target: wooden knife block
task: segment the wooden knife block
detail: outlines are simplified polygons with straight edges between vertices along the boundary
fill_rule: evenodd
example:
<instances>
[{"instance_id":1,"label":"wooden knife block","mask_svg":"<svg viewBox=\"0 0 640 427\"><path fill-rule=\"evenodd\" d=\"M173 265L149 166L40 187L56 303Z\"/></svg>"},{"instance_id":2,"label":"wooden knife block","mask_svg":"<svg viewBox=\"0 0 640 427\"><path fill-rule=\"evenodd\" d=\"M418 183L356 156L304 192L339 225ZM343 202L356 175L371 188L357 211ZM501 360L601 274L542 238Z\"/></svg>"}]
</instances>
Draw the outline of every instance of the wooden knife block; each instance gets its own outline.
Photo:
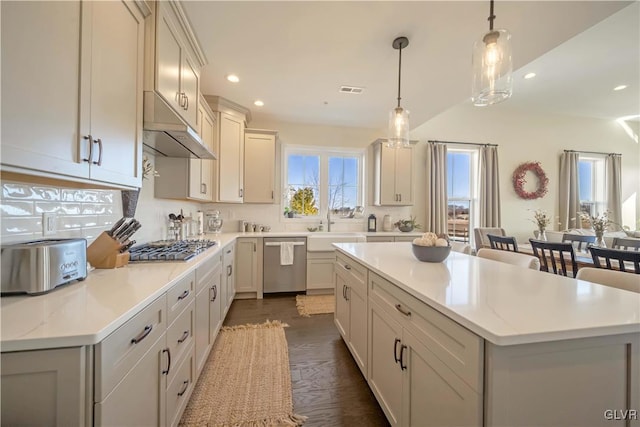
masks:
<instances>
[{"instance_id":1,"label":"wooden knife block","mask_svg":"<svg viewBox=\"0 0 640 427\"><path fill-rule=\"evenodd\" d=\"M120 253L121 244L119 243L105 232L102 232L98 237L87 249L87 261L94 267L100 269L111 269L121 267L128 264L130 256L129 252Z\"/></svg>"}]
</instances>

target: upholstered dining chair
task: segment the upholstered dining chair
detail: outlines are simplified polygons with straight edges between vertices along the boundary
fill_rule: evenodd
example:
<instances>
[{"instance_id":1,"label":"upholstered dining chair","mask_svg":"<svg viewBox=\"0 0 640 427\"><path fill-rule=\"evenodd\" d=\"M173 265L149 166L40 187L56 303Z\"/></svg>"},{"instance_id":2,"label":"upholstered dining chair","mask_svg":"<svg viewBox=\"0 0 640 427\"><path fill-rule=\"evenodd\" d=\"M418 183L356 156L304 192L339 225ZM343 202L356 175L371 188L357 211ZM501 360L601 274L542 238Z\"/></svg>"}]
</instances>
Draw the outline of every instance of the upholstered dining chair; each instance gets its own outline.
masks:
<instances>
[{"instance_id":1,"label":"upholstered dining chair","mask_svg":"<svg viewBox=\"0 0 640 427\"><path fill-rule=\"evenodd\" d=\"M476 253L482 248L490 248L490 244L489 240L487 236L489 234L500 236L505 236L506 234L504 228L488 228L474 228L474 244Z\"/></svg>"},{"instance_id":2,"label":"upholstered dining chair","mask_svg":"<svg viewBox=\"0 0 640 427\"><path fill-rule=\"evenodd\" d=\"M640 278L636 275L629 272L624 272L620 271L589 267L582 267L578 272L576 279L582 280L618 288L638 293L640 293Z\"/></svg>"},{"instance_id":3,"label":"upholstered dining chair","mask_svg":"<svg viewBox=\"0 0 640 427\"><path fill-rule=\"evenodd\" d=\"M499 236L491 234L487 234L490 244L490 248L493 249L504 250L514 252L518 252L518 248L517 243L515 237L509 236Z\"/></svg>"},{"instance_id":4,"label":"upholstered dining chair","mask_svg":"<svg viewBox=\"0 0 640 427\"><path fill-rule=\"evenodd\" d=\"M612 246L613 249L621 249L631 251L640 251L640 239L636 238L627 238L618 237L614 238L613 237Z\"/></svg>"},{"instance_id":5,"label":"upholstered dining chair","mask_svg":"<svg viewBox=\"0 0 640 427\"><path fill-rule=\"evenodd\" d=\"M451 241L450 244L453 251L469 255L471 254L471 246L468 244L463 242Z\"/></svg>"},{"instance_id":6,"label":"upholstered dining chair","mask_svg":"<svg viewBox=\"0 0 640 427\"><path fill-rule=\"evenodd\" d=\"M631 264L633 267L633 272L640 275L640 252L616 249L612 249L590 246L589 248L593 260L594 266L598 268L615 269L625 272ZM618 265L614 267L615 263Z\"/></svg>"},{"instance_id":7,"label":"upholstered dining chair","mask_svg":"<svg viewBox=\"0 0 640 427\"><path fill-rule=\"evenodd\" d=\"M569 242L574 246L574 250L586 252L589 244L595 243L596 237L595 235L584 235L569 233L564 233L562 238L562 242Z\"/></svg>"},{"instance_id":8,"label":"upholstered dining chair","mask_svg":"<svg viewBox=\"0 0 640 427\"><path fill-rule=\"evenodd\" d=\"M542 271L551 272L565 276L569 276L567 269L567 259L571 262L570 268L572 272L571 276L575 275L578 270L573 245L570 243L555 243L533 239L529 239L532 248L535 256L540 259L541 263L540 270Z\"/></svg>"},{"instance_id":9,"label":"upholstered dining chair","mask_svg":"<svg viewBox=\"0 0 640 427\"><path fill-rule=\"evenodd\" d=\"M540 263L539 259L533 256L504 250L486 248L482 248L477 252L477 257L503 262L535 270L540 270Z\"/></svg>"}]
</instances>

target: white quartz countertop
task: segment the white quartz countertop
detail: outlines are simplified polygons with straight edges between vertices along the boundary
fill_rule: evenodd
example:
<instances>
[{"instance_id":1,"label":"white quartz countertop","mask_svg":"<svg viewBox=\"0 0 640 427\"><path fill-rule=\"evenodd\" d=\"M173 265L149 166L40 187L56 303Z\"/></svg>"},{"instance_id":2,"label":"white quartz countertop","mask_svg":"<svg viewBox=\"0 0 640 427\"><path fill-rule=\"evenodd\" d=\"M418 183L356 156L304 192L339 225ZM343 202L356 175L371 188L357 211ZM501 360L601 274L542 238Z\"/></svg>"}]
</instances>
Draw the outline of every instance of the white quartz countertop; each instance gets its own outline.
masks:
<instances>
[{"instance_id":1,"label":"white quartz countertop","mask_svg":"<svg viewBox=\"0 0 640 427\"><path fill-rule=\"evenodd\" d=\"M411 243L336 243L338 250L357 259L371 270L478 335L497 345L510 345L630 333L640 333L640 294L601 285L524 268L454 252L442 263L427 263L418 261L412 254Z\"/></svg>"}]
</instances>

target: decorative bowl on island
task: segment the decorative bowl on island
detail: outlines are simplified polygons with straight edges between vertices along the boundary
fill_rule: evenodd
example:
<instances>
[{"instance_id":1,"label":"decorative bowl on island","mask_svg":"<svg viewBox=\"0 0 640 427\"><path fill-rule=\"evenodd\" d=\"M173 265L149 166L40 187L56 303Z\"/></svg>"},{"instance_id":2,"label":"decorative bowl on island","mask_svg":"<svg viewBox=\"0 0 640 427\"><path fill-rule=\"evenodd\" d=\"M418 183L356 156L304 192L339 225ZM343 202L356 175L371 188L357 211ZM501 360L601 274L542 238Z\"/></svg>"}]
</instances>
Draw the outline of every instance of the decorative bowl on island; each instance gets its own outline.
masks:
<instances>
[{"instance_id":1,"label":"decorative bowl on island","mask_svg":"<svg viewBox=\"0 0 640 427\"><path fill-rule=\"evenodd\" d=\"M451 251L451 247L448 241L445 237L438 237L436 234L428 232L417 238L412 243L412 250L414 255L419 261L436 263L444 261L449 255Z\"/></svg>"}]
</instances>

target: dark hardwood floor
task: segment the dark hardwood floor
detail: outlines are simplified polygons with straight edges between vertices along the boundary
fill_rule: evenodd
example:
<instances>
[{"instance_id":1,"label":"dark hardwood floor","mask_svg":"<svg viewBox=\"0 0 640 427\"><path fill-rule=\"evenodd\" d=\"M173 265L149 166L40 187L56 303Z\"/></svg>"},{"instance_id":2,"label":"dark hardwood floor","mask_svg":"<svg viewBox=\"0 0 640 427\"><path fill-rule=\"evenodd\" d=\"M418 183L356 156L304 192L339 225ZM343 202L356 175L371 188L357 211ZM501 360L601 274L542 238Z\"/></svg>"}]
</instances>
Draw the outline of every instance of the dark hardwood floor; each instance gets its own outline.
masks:
<instances>
[{"instance_id":1,"label":"dark hardwood floor","mask_svg":"<svg viewBox=\"0 0 640 427\"><path fill-rule=\"evenodd\" d=\"M263 300L234 300L224 323L226 326L250 323L260 323L266 320L279 320L290 325L285 330L288 343L292 382L293 400L295 413L309 417L304 427L363 426L389 426L388 422L333 322L333 314L315 315L308 317L302 317L298 314L295 304L295 295L266 296Z\"/></svg>"}]
</instances>

